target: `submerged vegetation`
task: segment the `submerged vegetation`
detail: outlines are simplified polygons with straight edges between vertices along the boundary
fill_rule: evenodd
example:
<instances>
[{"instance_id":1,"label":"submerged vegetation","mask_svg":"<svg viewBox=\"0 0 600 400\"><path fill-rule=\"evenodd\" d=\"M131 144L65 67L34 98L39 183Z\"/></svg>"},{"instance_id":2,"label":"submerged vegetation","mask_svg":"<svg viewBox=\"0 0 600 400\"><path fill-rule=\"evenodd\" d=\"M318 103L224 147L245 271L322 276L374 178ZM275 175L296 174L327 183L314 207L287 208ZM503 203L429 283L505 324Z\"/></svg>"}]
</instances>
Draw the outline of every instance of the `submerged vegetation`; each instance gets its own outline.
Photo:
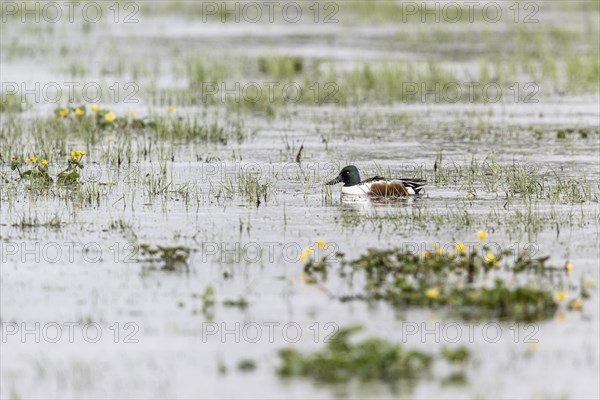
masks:
<instances>
[{"instance_id":1,"label":"submerged vegetation","mask_svg":"<svg viewBox=\"0 0 600 400\"><path fill-rule=\"evenodd\" d=\"M291 347L280 351L281 364L277 372L285 378L295 377L309 378L321 383L347 383L352 381L373 382L380 382L392 385L396 385L402 382L413 383L417 380L432 376L432 367L437 355L432 353L413 349L408 349L398 344L377 338L371 338L355 343L351 341L352 337L363 328L359 326L352 326L338 330L328 341L324 349L313 353L305 354ZM470 354L465 347L454 349L444 348L439 358L445 358L449 363L464 364L469 360Z\"/></svg>"}]
</instances>

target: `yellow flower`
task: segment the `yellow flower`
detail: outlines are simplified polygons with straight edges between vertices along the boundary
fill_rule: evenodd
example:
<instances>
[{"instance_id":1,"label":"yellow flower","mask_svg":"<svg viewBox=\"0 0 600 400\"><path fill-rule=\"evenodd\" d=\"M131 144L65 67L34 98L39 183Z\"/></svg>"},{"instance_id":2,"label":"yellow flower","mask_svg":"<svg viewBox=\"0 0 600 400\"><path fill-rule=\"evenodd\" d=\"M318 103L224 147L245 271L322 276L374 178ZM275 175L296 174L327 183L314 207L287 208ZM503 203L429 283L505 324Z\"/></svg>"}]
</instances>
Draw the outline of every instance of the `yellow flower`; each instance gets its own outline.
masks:
<instances>
[{"instance_id":1,"label":"yellow flower","mask_svg":"<svg viewBox=\"0 0 600 400\"><path fill-rule=\"evenodd\" d=\"M133 111L129 112L129 115L133 118L135 118L137 115L137 113Z\"/></svg>"},{"instance_id":2,"label":"yellow flower","mask_svg":"<svg viewBox=\"0 0 600 400\"><path fill-rule=\"evenodd\" d=\"M567 295L564 291L560 291L555 294L555 296L557 301L560 302L564 301L567 297Z\"/></svg>"},{"instance_id":3,"label":"yellow flower","mask_svg":"<svg viewBox=\"0 0 600 400\"><path fill-rule=\"evenodd\" d=\"M316 243L319 248L324 249L327 245L327 243L326 242L322 240L318 240Z\"/></svg>"},{"instance_id":4,"label":"yellow flower","mask_svg":"<svg viewBox=\"0 0 600 400\"><path fill-rule=\"evenodd\" d=\"M76 116L81 116L85 114L85 111L79 108L76 108L75 112Z\"/></svg>"},{"instance_id":5,"label":"yellow flower","mask_svg":"<svg viewBox=\"0 0 600 400\"><path fill-rule=\"evenodd\" d=\"M483 241L484 240L488 237L488 233L485 231L482 230L477 232L477 237L479 241Z\"/></svg>"},{"instance_id":6,"label":"yellow flower","mask_svg":"<svg viewBox=\"0 0 600 400\"><path fill-rule=\"evenodd\" d=\"M70 110L67 108L63 109L61 109L58 111L59 115L63 117L67 117L69 114Z\"/></svg>"},{"instance_id":7,"label":"yellow flower","mask_svg":"<svg viewBox=\"0 0 600 400\"><path fill-rule=\"evenodd\" d=\"M113 122L116 118L116 115L114 113L110 112L104 116L105 120L109 122Z\"/></svg>"},{"instance_id":8,"label":"yellow flower","mask_svg":"<svg viewBox=\"0 0 600 400\"><path fill-rule=\"evenodd\" d=\"M462 254L465 254L467 249L466 245L463 243L457 243L455 247L458 252Z\"/></svg>"},{"instance_id":9,"label":"yellow flower","mask_svg":"<svg viewBox=\"0 0 600 400\"><path fill-rule=\"evenodd\" d=\"M91 108L92 112L94 112L95 113L99 111L100 109L99 105L95 104L94 105L93 104Z\"/></svg>"},{"instance_id":10,"label":"yellow flower","mask_svg":"<svg viewBox=\"0 0 600 400\"><path fill-rule=\"evenodd\" d=\"M14 156L11 156L11 160L16 160L17 159L16 156L12 155Z\"/></svg>"},{"instance_id":11,"label":"yellow flower","mask_svg":"<svg viewBox=\"0 0 600 400\"><path fill-rule=\"evenodd\" d=\"M174 112L175 110L176 109L172 106L168 106L167 108L167 112L170 113Z\"/></svg>"},{"instance_id":12,"label":"yellow flower","mask_svg":"<svg viewBox=\"0 0 600 400\"><path fill-rule=\"evenodd\" d=\"M580 310L582 307L582 301L579 299L575 299L570 302L569 307L574 310Z\"/></svg>"},{"instance_id":13,"label":"yellow flower","mask_svg":"<svg viewBox=\"0 0 600 400\"><path fill-rule=\"evenodd\" d=\"M430 255L431 254L427 251L423 251L422 253L422 257L424 258L428 258Z\"/></svg>"},{"instance_id":14,"label":"yellow flower","mask_svg":"<svg viewBox=\"0 0 600 400\"><path fill-rule=\"evenodd\" d=\"M450 251L447 255L449 259L454 259L456 257L456 253L452 251Z\"/></svg>"},{"instance_id":15,"label":"yellow flower","mask_svg":"<svg viewBox=\"0 0 600 400\"><path fill-rule=\"evenodd\" d=\"M539 347L539 343L537 342L531 342L529 343L528 344L528 351L531 352L535 352L537 351Z\"/></svg>"},{"instance_id":16,"label":"yellow flower","mask_svg":"<svg viewBox=\"0 0 600 400\"><path fill-rule=\"evenodd\" d=\"M427 297L431 299L436 299L439 297L440 293L438 289L436 288L430 288L425 291L426 298Z\"/></svg>"},{"instance_id":17,"label":"yellow flower","mask_svg":"<svg viewBox=\"0 0 600 400\"><path fill-rule=\"evenodd\" d=\"M85 151L71 151L70 155L73 160L76 160L87 154Z\"/></svg>"},{"instance_id":18,"label":"yellow flower","mask_svg":"<svg viewBox=\"0 0 600 400\"><path fill-rule=\"evenodd\" d=\"M574 267L573 264L572 264L568 262L568 263L565 264L565 269L569 272L573 271Z\"/></svg>"},{"instance_id":19,"label":"yellow flower","mask_svg":"<svg viewBox=\"0 0 600 400\"><path fill-rule=\"evenodd\" d=\"M48 162L45 158L44 160L42 160L40 164L43 166L46 166Z\"/></svg>"},{"instance_id":20,"label":"yellow flower","mask_svg":"<svg viewBox=\"0 0 600 400\"><path fill-rule=\"evenodd\" d=\"M33 163L37 162L38 159L35 157L31 157L27 159L28 162Z\"/></svg>"},{"instance_id":21,"label":"yellow flower","mask_svg":"<svg viewBox=\"0 0 600 400\"><path fill-rule=\"evenodd\" d=\"M591 279L587 279L584 284L585 284L585 287L589 289L592 289L596 287L596 283L595 280L590 278Z\"/></svg>"},{"instance_id":22,"label":"yellow flower","mask_svg":"<svg viewBox=\"0 0 600 400\"><path fill-rule=\"evenodd\" d=\"M313 253L313 250L310 248L307 248L303 249L301 254L299 258L301 262L305 261L308 256Z\"/></svg>"},{"instance_id":23,"label":"yellow flower","mask_svg":"<svg viewBox=\"0 0 600 400\"><path fill-rule=\"evenodd\" d=\"M485 258L488 262L493 263L495 260L496 262L496 257L494 253L487 253L485 256Z\"/></svg>"}]
</instances>

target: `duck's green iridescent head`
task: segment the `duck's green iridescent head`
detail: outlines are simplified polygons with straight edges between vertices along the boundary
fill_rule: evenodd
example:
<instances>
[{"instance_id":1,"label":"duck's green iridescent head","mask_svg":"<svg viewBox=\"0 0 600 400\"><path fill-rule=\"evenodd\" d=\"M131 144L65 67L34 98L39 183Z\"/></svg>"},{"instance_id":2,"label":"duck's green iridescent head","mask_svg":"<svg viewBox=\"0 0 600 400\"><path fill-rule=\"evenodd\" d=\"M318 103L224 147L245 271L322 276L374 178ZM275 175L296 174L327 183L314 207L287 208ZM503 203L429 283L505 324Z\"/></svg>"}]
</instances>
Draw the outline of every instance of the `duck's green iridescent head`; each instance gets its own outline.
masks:
<instances>
[{"instance_id":1,"label":"duck's green iridescent head","mask_svg":"<svg viewBox=\"0 0 600 400\"><path fill-rule=\"evenodd\" d=\"M361 181L358 169L355 166L351 165L343 168L339 174L336 178L326 183L326 185L333 185L342 182L344 183L344 186L351 186L358 185Z\"/></svg>"}]
</instances>

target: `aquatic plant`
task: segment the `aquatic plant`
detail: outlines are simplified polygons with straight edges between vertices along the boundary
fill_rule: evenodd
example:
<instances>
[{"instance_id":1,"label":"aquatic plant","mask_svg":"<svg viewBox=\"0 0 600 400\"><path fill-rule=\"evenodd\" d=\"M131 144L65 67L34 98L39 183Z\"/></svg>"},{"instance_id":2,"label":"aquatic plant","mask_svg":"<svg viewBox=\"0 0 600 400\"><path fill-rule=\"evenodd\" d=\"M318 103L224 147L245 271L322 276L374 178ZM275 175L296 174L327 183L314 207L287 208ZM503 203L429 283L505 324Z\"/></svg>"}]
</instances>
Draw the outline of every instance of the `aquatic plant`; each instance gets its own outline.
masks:
<instances>
[{"instance_id":1,"label":"aquatic plant","mask_svg":"<svg viewBox=\"0 0 600 400\"><path fill-rule=\"evenodd\" d=\"M452 250L443 249L437 244L434 251L426 251L421 254L398 248L380 250L370 249L355 260L346 261L343 254L339 254L341 276L352 278L357 275L365 276L364 288L358 294L338 296L341 301L357 300L384 301L395 307L403 308L407 306L443 307L465 318L493 318L527 321L550 318L566 299L578 300L573 308L581 308L581 300L590 296L584 286L580 285L580 293L567 295L562 289L557 297L554 289L557 281L563 286L568 286L564 281L573 267L568 263L561 267L547 265L548 257L534 257L527 252L515 254L511 248L496 254L486 243L470 251L464 243L458 242ZM325 282L330 264L324 259L320 261L311 259L304 266L303 272L310 279L304 279L308 283ZM480 230L477 237L486 238L488 234Z\"/></svg>"},{"instance_id":2,"label":"aquatic plant","mask_svg":"<svg viewBox=\"0 0 600 400\"><path fill-rule=\"evenodd\" d=\"M40 182L43 184L47 184L53 181L48 172L48 162L46 159L40 160L36 156L28 157L25 161L15 156L11 156L11 171L17 171L21 179L28 178L32 181ZM30 167L22 171L21 172L21 167Z\"/></svg>"},{"instance_id":3,"label":"aquatic plant","mask_svg":"<svg viewBox=\"0 0 600 400\"><path fill-rule=\"evenodd\" d=\"M429 376L436 357L434 353L426 352L414 349L408 349L398 344L378 338L369 338L356 343L351 342L351 337L361 330L362 326L351 326L338 330L328 341L324 349L308 354L304 354L293 348L282 349L279 354L282 362L277 371L281 377L303 377L312 379L321 383L345 383L355 380L366 382L381 382L391 384L396 384L400 381L412 381ZM469 352L466 348L462 347L457 349L445 349L440 356L452 363L466 363L470 357Z\"/></svg>"},{"instance_id":4,"label":"aquatic plant","mask_svg":"<svg viewBox=\"0 0 600 400\"><path fill-rule=\"evenodd\" d=\"M76 183L79 181L80 177L79 171L84 168L82 161L82 157L88 154L84 151L72 151L70 155L71 157L68 161L67 169L58 174L57 178L57 182L62 185L68 185Z\"/></svg>"},{"instance_id":5,"label":"aquatic plant","mask_svg":"<svg viewBox=\"0 0 600 400\"><path fill-rule=\"evenodd\" d=\"M190 248L183 246L173 246L169 247L165 246L157 246L145 244L139 244L140 256L140 261L148 266L148 269L172 272L185 272L189 271L188 259L191 252Z\"/></svg>"}]
</instances>

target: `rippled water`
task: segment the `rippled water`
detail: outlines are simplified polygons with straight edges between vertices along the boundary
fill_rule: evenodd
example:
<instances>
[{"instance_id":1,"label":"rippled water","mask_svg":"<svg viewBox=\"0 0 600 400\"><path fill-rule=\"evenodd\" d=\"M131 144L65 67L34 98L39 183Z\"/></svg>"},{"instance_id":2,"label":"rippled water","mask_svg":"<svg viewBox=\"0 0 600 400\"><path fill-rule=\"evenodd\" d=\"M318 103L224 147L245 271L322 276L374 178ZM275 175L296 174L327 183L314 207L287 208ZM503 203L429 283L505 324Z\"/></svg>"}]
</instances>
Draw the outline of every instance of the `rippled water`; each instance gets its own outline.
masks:
<instances>
[{"instance_id":1,"label":"rippled water","mask_svg":"<svg viewBox=\"0 0 600 400\"><path fill-rule=\"evenodd\" d=\"M521 162L536 171L587 180L596 196L600 177L598 128L599 94L564 96L545 94L538 104L404 104L352 106L300 106L274 118L254 114L243 118L251 137L229 145L162 143L172 155L166 165L166 176L173 189L164 195L149 196L144 181L160 174L160 160L137 152L145 143L134 141L133 162L119 167L103 158L121 137L104 137L94 144L72 138L68 148L86 148L89 154L83 174L85 185L98 185L101 201L83 205L49 196L32 196L24 184L0 199L2 250L0 316L3 326L0 360L1 398L304 398L308 397L521 398L598 398L600 311L596 290L581 312L558 313L550 320L529 324L488 320L471 325L440 310L412 308L397 310L383 304L338 301L334 297L352 290L334 271L324 287L303 283L298 253L321 238L329 244L323 252L332 256L336 250L355 258L371 247L414 246L425 251L437 242L475 241L475 232L484 228L502 248L533 248L559 266L569 259L580 273L599 282L599 202L555 204L546 199L534 200L533 211L547 220L539 227L507 222L517 209L527 213L528 203L514 198L507 206L505 190L489 191L479 183L470 188L459 178L429 185L424 197L390 204L342 201L337 186L330 197L322 183L334 177L341 166L354 163L367 175L388 169L410 176L422 170L431 175L439 152L445 168L493 159L502 167ZM386 45L409 28L399 24L353 26L271 25L199 23L197 19L153 15L132 26L93 26L88 34L78 35L79 25L58 24L48 32L48 43L59 43L68 50L62 57L37 40L35 30L20 25L2 26L2 49L20 47L15 42L32 44L32 54L2 56L2 82L45 82L71 79L63 67L76 59L89 69L79 81L96 80L100 66L137 62L161 66L160 85L177 85L181 81L172 70L180 52L218 57L250 57L276 53L331 58L341 65L372 58L401 59L419 51ZM467 383L456 385L443 383L449 369L437 365L431 379L416 381L412 387L354 383L348 386L317 384L299 379L285 380L277 377L278 350L290 344L309 351L321 348L327 336L339 328L357 323L364 325L365 333L433 352L455 343L468 345L474 360L466 367ZM150 270L140 259L138 244L190 247L190 272L176 273ZM419 211L428 214L470 213L476 224L395 224L389 220L350 222L352 216ZM270 182L268 198L259 205L239 193L229 198L224 187L253 171L261 183ZM141 97L141 104L109 104L118 114L134 110L142 116L165 111ZM204 314L201 296L209 285L214 287L217 303L212 321ZM41 103L19 115L25 120L50 113L57 105ZM555 130L592 128L590 136L556 139ZM57 217L59 227L22 227L22 220L49 221ZM199 115L215 110L181 105L175 113ZM257 364L256 371L240 372L236 365L246 358ZM223 300L248 300L248 308L225 307ZM551 131L540 141L527 128L531 126ZM299 165L293 160L303 144L303 162ZM174 190L183 185L190 190L187 198ZM392 123L397 115L407 115L406 122ZM6 161L1 172L11 175ZM0 144L9 149L4 136Z\"/></svg>"}]
</instances>

